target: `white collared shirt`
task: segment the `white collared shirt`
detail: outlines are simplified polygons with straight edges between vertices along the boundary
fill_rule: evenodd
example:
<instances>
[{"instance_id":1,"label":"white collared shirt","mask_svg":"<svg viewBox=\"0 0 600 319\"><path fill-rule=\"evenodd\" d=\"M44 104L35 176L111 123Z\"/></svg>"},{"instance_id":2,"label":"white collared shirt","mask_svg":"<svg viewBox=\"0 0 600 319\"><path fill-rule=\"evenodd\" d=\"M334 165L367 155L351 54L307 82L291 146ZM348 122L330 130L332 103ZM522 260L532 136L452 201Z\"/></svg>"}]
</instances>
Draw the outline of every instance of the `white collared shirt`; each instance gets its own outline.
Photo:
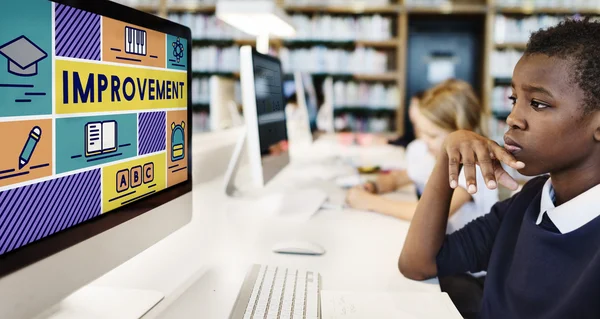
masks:
<instances>
[{"instance_id":1,"label":"white collared shirt","mask_svg":"<svg viewBox=\"0 0 600 319\"><path fill-rule=\"evenodd\" d=\"M557 208L554 204L555 200L555 194L550 177L543 187L540 205L540 211L536 223L538 226L542 221L543 215L545 212L561 234L565 234L575 230L583 226L600 215L600 208L598 204L600 197L600 184L590 189L565 203L561 204Z\"/></svg>"}]
</instances>

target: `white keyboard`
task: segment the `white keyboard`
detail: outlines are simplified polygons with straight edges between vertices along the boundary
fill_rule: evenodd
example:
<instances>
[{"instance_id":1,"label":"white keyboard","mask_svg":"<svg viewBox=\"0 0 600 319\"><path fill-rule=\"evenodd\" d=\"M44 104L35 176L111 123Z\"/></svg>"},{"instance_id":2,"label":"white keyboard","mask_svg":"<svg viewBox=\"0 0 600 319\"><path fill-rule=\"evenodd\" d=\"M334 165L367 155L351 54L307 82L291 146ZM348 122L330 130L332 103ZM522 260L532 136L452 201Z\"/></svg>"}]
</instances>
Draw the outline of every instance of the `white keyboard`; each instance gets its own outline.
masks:
<instances>
[{"instance_id":1,"label":"white keyboard","mask_svg":"<svg viewBox=\"0 0 600 319\"><path fill-rule=\"evenodd\" d=\"M318 273L310 271L304 271L272 266L254 265L248 274L243 285L230 318L235 319L239 318L248 319L260 318L269 319L320 319L320 277Z\"/></svg>"}]
</instances>

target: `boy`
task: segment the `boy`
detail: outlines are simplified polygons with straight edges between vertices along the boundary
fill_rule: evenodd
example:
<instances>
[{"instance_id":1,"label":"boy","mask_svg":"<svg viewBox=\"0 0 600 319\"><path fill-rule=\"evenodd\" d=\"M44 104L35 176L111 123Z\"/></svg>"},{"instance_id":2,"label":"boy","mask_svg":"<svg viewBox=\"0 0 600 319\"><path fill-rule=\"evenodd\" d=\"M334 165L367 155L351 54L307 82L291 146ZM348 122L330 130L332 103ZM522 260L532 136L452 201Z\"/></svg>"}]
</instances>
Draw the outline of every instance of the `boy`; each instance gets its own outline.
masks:
<instances>
[{"instance_id":1,"label":"boy","mask_svg":"<svg viewBox=\"0 0 600 319\"><path fill-rule=\"evenodd\" d=\"M505 148L472 132L458 131L448 136L415 214L398 264L401 272L407 277L418 280L439 276L486 270L488 274L485 282L480 318L600 318L600 147L600 24L586 21L566 21L555 27L536 32L531 37L524 55L515 68L512 81L514 107L507 121L509 129L504 138ZM477 192L475 177L475 164L480 166L488 188L496 188L498 182L512 189L518 185L500 166L500 161L529 176L549 173L550 176L537 177L526 184L521 192L507 200L496 204L488 215L479 218L453 234L444 236L450 202L460 168L464 166L469 193Z\"/></svg>"}]
</instances>

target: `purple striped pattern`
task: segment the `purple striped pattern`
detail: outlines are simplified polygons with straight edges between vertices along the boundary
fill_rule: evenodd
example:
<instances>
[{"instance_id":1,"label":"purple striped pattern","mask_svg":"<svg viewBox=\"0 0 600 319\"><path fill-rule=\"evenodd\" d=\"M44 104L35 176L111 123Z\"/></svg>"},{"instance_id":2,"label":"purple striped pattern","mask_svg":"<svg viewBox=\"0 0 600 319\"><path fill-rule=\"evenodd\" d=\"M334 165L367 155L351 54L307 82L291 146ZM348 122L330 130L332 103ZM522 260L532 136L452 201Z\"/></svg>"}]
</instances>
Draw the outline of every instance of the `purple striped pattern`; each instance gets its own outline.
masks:
<instances>
[{"instance_id":1,"label":"purple striped pattern","mask_svg":"<svg viewBox=\"0 0 600 319\"><path fill-rule=\"evenodd\" d=\"M166 112L149 112L139 114L138 129L138 143L139 147L138 151L138 155L142 155L162 151L166 149Z\"/></svg>"},{"instance_id":2,"label":"purple striped pattern","mask_svg":"<svg viewBox=\"0 0 600 319\"><path fill-rule=\"evenodd\" d=\"M65 5L60 4L56 4L55 9L55 47L57 56L76 58L99 61L101 58L101 39L100 16L95 14L91 13Z\"/></svg>"},{"instance_id":3,"label":"purple striped pattern","mask_svg":"<svg viewBox=\"0 0 600 319\"><path fill-rule=\"evenodd\" d=\"M0 192L0 255L70 227L97 216L101 214L101 169L97 169L47 181Z\"/></svg>"}]
</instances>

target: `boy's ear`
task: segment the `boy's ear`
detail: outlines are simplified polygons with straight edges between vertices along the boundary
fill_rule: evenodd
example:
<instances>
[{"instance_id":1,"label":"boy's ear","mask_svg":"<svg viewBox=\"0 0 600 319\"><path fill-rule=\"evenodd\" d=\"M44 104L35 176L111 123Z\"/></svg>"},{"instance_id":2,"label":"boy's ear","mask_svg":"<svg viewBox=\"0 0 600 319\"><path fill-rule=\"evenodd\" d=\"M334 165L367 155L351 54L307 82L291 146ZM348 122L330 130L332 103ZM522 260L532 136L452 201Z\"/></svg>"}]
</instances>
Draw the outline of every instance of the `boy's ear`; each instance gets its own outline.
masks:
<instances>
[{"instance_id":1,"label":"boy's ear","mask_svg":"<svg viewBox=\"0 0 600 319\"><path fill-rule=\"evenodd\" d=\"M595 128L594 134L594 138L596 142L600 142L600 112L596 112L594 115L595 118L593 119Z\"/></svg>"}]
</instances>

